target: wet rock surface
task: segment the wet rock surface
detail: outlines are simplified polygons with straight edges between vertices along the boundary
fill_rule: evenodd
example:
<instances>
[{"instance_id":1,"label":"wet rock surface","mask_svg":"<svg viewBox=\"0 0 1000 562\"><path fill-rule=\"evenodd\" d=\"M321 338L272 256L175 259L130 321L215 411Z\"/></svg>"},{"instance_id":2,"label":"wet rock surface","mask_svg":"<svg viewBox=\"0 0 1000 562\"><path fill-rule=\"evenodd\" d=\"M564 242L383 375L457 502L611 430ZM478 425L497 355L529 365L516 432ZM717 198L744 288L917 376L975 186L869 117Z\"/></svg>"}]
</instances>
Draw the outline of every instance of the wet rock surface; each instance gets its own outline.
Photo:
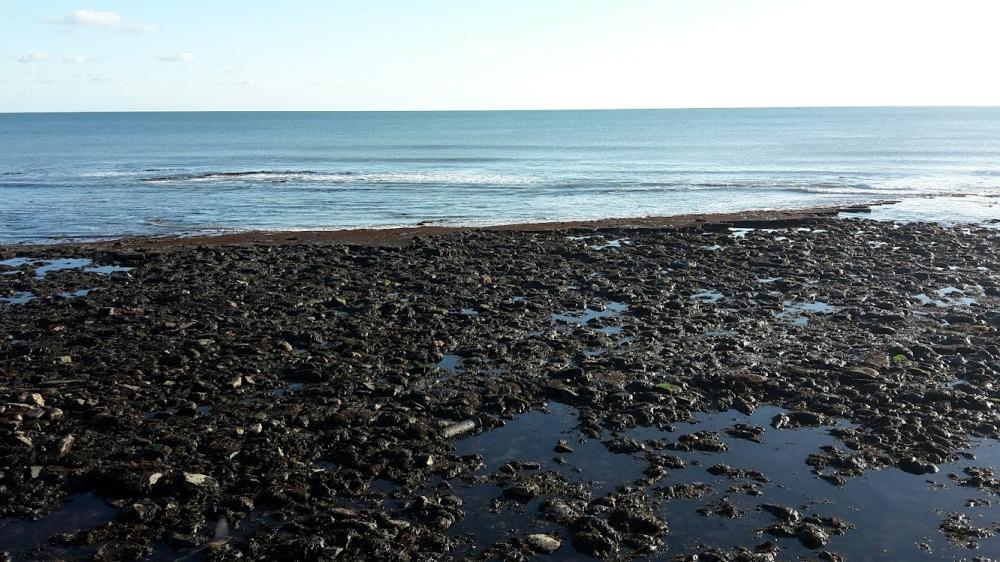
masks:
<instances>
[{"instance_id":1,"label":"wet rock surface","mask_svg":"<svg viewBox=\"0 0 1000 562\"><path fill-rule=\"evenodd\" d=\"M0 551L17 560L112 560L545 559L780 560L949 560L998 554L997 477L1000 395L1000 238L994 229L808 218L773 230L729 230L728 224L680 230L620 228L545 232L465 232L411 240L400 247L328 245L60 248L58 255L0 247Z\"/></svg>"}]
</instances>

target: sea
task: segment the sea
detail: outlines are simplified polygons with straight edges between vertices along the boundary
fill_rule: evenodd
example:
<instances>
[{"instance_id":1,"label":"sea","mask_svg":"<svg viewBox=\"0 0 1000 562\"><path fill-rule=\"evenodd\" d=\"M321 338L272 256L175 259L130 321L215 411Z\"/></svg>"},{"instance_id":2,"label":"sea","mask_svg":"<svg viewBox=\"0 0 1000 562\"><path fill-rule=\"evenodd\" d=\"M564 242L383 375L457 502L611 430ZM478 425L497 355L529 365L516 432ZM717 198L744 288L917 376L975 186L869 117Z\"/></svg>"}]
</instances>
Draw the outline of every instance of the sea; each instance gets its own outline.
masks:
<instances>
[{"instance_id":1,"label":"sea","mask_svg":"<svg viewBox=\"0 0 1000 562\"><path fill-rule=\"evenodd\" d=\"M482 225L811 207L897 200L901 202L874 212L885 219L989 223L1000 215L1000 108L784 108L570 111L357 112L185 112L0 114L0 243L31 243L112 238L128 235L178 235L264 230L317 230L426 225Z\"/></svg>"}]
</instances>

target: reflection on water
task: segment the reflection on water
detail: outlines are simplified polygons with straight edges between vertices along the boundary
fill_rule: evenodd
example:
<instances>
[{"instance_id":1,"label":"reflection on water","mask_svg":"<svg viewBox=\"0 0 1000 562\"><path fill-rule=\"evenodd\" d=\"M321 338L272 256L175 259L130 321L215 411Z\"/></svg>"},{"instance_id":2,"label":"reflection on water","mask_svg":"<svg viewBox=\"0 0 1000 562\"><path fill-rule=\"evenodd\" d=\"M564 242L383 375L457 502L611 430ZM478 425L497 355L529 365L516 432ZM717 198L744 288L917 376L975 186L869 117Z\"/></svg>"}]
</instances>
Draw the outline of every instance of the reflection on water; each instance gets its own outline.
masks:
<instances>
[{"instance_id":1,"label":"reflection on water","mask_svg":"<svg viewBox=\"0 0 1000 562\"><path fill-rule=\"evenodd\" d=\"M88 273L94 273L102 275L109 275L113 273L130 271L134 268L115 265L93 265L92 259L80 258L69 258L43 259L22 257L4 260L0 260L0 266L17 269L27 266L36 266L34 273L36 279L44 279L49 273L67 270L81 270ZM17 271L6 271L5 274L13 274Z\"/></svg>"},{"instance_id":2,"label":"reflection on water","mask_svg":"<svg viewBox=\"0 0 1000 562\"><path fill-rule=\"evenodd\" d=\"M780 319L789 320L798 325L804 326L808 324L810 315L818 314L821 315L834 314L838 308L822 301L806 302L799 302L787 300L783 302L783 309L774 315Z\"/></svg>"},{"instance_id":3,"label":"reflection on water","mask_svg":"<svg viewBox=\"0 0 1000 562\"><path fill-rule=\"evenodd\" d=\"M93 528L113 520L119 511L108 506L92 493L71 496L59 507L41 520L35 521L10 518L0 521L0 553L9 552L16 560L32 547L46 543L48 538L60 534Z\"/></svg>"},{"instance_id":4,"label":"reflection on water","mask_svg":"<svg viewBox=\"0 0 1000 562\"><path fill-rule=\"evenodd\" d=\"M995 196L968 195L960 197L923 197L905 198L894 204L873 207L866 218L899 222L920 222L931 221L949 225L972 223L994 228L1000 228L1000 199Z\"/></svg>"},{"instance_id":5,"label":"reflection on water","mask_svg":"<svg viewBox=\"0 0 1000 562\"><path fill-rule=\"evenodd\" d=\"M675 499L664 502L659 511L669 524L668 551L654 559L666 561L681 553L694 552L701 543L721 547L753 546L765 540L776 540L782 549L781 559L815 559L816 554L793 538L762 537L758 530L775 524L775 517L758 507L765 503L787 505L806 515L836 516L855 526L841 536L833 536L827 549L851 560L955 560L974 553L949 544L938 528L948 512L964 513L982 527L997 519L991 498L972 488L959 486L947 476L969 466L997 466L1000 462L1000 444L993 439L979 443L968 452L973 458L942 466L938 474L915 476L893 468L869 472L838 487L819 477L804 461L823 447L847 448L830 434L830 427L773 430L769 422L784 410L764 406L749 416L735 411L698 415L694 423L681 423L672 431L642 427L622 434L640 442L670 444L682 434L705 431L716 432L728 446L725 453L668 451L684 459L686 467L672 470L651 484L642 479L648 464L644 453L612 454L599 440L581 438L575 408L550 402L549 413L529 412L501 428L456 442L456 454L482 454L487 465L476 474L489 475L509 462L538 462L538 471L556 471L570 482L590 483L593 497L598 497L622 485L638 485L655 497L655 488L673 484L706 483L712 492L696 499ZM565 530L539 518L538 508L545 500L544 493L525 504L500 500L501 489L491 484L472 484L454 480L455 493L464 499L466 517L452 528L454 536L470 536L482 548L498 541L540 531L567 538ZM762 472L770 482L735 489L750 480L714 474L707 469L719 463ZM744 515L734 518L704 515L700 510L724 497ZM726 434L738 424L765 429L759 443ZM582 556L567 541L551 558L557 560L577 560ZM1000 539L982 539L979 554L999 551ZM563 439L574 452L559 454L552 448ZM745 493L754 487L762 493L758 496Z\"/></svg>"},{"instance_id":6,"label":"reflection on water","mask_svg":"<svg viewBox=\"0 0 1000 562\"><path fill-rule=\"evenodd\" d=\"M550 315L550 319L562 322L583 325L597 319L615 316L628 309L628 305L617 302L610 302L599 310L595 308L587 308L581 311L575 312L568 312Z\"/></svg>"}]
</instances>

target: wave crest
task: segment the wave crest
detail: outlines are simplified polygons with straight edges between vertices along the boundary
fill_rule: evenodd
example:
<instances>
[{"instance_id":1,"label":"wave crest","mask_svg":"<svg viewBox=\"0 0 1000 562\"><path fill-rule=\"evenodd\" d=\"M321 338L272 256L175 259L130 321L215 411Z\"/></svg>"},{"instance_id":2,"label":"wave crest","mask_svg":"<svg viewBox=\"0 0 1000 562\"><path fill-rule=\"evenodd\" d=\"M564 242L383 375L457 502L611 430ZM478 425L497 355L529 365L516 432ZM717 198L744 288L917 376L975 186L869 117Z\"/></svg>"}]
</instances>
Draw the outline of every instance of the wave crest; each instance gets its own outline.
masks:
<instances>
[{"instance_id":1,"label":"wave crest","mask_svg":"<svg viewBox=\"0 0 1000 562\"><path fill-rule=\"evenodd\" d=\"M169 184L178 183L219 182L231 182L288 183L292 182L305 183L330 183L335 184L358 183L405 184L454 184L477 185L524 185L533 183L537 180L533 177L516 175L464 172L391 172L379 173L331 172L284 170L259 170L255 171L218 171L157 176L145 178L143 182Z\"/></svg>"}]
</instances>

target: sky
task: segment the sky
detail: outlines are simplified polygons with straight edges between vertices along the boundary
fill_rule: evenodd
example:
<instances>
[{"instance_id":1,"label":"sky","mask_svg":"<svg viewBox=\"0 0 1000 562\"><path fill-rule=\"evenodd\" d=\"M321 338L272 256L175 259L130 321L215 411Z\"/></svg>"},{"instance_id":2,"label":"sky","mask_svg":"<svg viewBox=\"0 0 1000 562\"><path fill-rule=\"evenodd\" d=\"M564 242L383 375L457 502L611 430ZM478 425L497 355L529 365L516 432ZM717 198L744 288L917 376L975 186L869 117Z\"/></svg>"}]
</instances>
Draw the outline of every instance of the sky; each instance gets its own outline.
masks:
<instances>
[{"instance_id":1,"label":"sky","mask_svg":"<svg viewBox=\"0 0 1000 562\"><path fill-rule=\"evenodd\" d=\"M1000 51L1000 0L573 0L211 0L0 0L0 112L180 110L429 110L924 105L1000 105L1000 79L995 58Z\"/></svg>"}]
</instances>

